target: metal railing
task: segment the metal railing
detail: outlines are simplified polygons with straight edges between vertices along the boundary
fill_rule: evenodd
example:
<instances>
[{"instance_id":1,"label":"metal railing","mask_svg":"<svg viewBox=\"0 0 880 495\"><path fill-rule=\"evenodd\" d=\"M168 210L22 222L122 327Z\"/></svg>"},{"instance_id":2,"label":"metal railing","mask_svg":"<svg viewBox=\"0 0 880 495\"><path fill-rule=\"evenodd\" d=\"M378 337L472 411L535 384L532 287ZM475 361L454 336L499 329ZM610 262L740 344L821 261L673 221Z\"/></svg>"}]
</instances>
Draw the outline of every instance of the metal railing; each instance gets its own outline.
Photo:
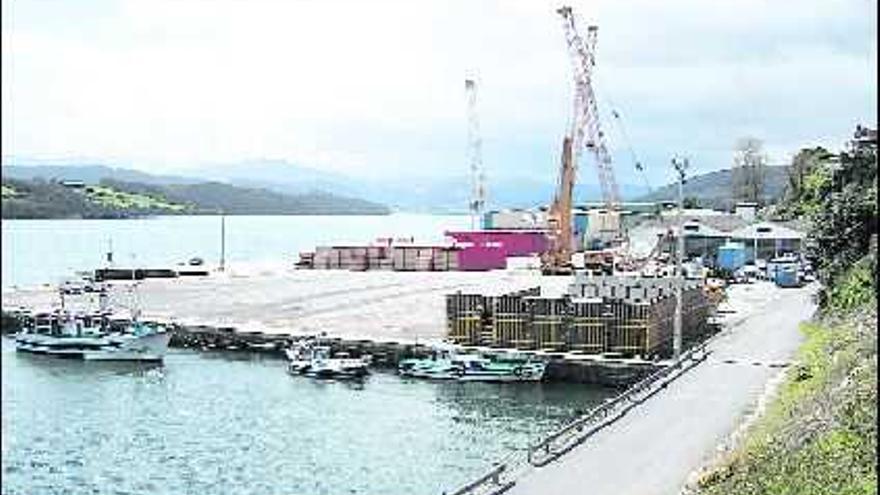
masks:
<instances>
[{"instance_id":1,"label":"metal railing","mask_svg":"<svg viewBox=\"0 0 880 495\"><path fill-rule=\"evenodd\" d=\"M527 449L525 458L513 454L478 479L446 495L499 495L513 487L518 473L530 469L547 465L587 439L602 428L612 423L624 415L629 410L652 396L686 371L705 360L710 352L706 347L714 338L710 339L687 350L674 362L639 381L615 397L592 409L582 416L549 435L536 445L531 446Z\"/></svg>"},{"instance_id":2,"label":"metal railing","mask_svg":"<svg viewBox=\"0 0 880 495\"><path fill-rule=\"evenodd\" d=\"M503 480L502 476L508 468L507 463L501 463L480 478L448 494L444 491L442 495L470 495L478 493L482 493L486 495L498 495L505 492L514 485L514 481L510 480Z\"/></svg>"},{"instance_id":3,"label":"metal railing","mask_svg":"<svg viewBox=\"0 0 880 495\"><path fill-rule=\"evenodd\" d=\"M541 467L556 459L584 441L605 426L617 420L635 406L641 403L686 371L707 357L706 342L690 349L681 355L678 360L637 382L615 397L592 409L585 414L546 437L542 441L528 449L528 460L531 465Z\"/></svg>"}]
</instances>

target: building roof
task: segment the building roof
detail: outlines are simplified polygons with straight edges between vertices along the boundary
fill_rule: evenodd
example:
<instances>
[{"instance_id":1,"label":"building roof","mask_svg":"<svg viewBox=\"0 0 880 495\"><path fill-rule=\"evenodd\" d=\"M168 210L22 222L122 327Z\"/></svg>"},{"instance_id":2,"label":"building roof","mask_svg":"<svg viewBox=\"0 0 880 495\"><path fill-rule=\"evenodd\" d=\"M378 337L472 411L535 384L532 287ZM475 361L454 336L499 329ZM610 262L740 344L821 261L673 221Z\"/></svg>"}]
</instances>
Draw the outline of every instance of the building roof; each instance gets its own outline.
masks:
<instances>
[{"instance_id":1,"label":"building roof","mask_svg":"<svg viewBox=\"0 0 880 495\"><path fill-rule=\"evenodd\" d=\"M764 222L760 222L743 227L730 233L730 237L738 239L784 239L799 240L804 238L803 233L776 223Z\"/></svg>"},{"instance_id":2,"label":"building roof","mask_svg":"<svg viewBox=\"0 0 880 495\"><path fill-rule=\"evenodd\" d=\"M709 225L707 225L701 222L693 221L688 221L683 224L684 237L704 237L708 238L712 237L721 238L726 238L730 236L730 233L724 232Z\"/></svg>"}]
</instances>

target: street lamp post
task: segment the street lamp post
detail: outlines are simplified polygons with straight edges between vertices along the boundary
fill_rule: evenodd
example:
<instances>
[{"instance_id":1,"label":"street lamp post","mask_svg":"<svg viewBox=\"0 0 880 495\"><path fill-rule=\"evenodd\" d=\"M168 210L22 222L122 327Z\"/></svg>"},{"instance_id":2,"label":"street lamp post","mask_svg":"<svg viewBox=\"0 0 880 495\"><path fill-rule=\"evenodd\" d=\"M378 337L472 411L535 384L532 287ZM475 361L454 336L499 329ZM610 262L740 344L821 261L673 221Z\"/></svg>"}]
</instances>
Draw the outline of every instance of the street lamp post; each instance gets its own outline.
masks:
<instances>
[{"instance_id":1,"label":"street lamp post","mask_svg":"<svg viewBox=\"0 0 880 495\"><path fill-rule=\"evenodd\" d=\"M221 251L219 271L224 272L225 270L225 212L221 210Z\"/></svg>"},{"instance_id":2,"label":"street lamp post","mask_svg":"<svg viewBox=\"0 0 880 495\"><path fill-rule=\"evenodd\" d=\"M674 358L679 360L682 350L682 295L684 279L682 260L684 256L683 206L683 187L685 180L685 172L689 164L688 158L684 157L674 157L671 161L679 176L678 185L677 239L675 281L675 290L676 302L674 318L673 349Z\"/></svg>"}]
</instances>

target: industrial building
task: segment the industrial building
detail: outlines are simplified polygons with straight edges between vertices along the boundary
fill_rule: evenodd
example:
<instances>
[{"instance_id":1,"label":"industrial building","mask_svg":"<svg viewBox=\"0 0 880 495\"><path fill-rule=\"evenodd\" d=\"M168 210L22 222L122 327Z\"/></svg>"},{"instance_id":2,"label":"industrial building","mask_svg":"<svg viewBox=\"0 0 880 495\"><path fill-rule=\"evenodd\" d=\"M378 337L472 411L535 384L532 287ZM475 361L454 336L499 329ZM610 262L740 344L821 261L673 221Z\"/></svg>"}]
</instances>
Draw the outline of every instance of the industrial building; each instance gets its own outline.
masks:
<instances>
[{"instance_id":1,"label":"industrial building","mask_svg":"<svg viewBox=\"0 0 880 495\"><path fill-rule=\"evenodd\" d=\"M746 257L749 262L758 259L770 260L786 253L796 253L801 252L804 237L803 233L779 224L762 222L743 227L730 233L730 239L744 243L746 250Z\"/></svg>"},{"instance_id":2,"label":"industrial building","mask_svg":"<svg viewBox=\"0 0 880 495\"><path fill-rule=\"evenodd\" d=\"M769 260L787 253L801 253L804 235L800 232L780 224L762 222L743 226L736 229L727 231L714 227L707 222L690 219L682 225L683 234L685 238L684 247L686 259L701 258L706 266L713 266L718 258L719 248L730 242L741 243L745 248L746 262L753 262L756 258L755 254L757 251L757 259ZM669 252L674 250L674 239L667 238L663 250Z\"/></svg>"}]
</instances>

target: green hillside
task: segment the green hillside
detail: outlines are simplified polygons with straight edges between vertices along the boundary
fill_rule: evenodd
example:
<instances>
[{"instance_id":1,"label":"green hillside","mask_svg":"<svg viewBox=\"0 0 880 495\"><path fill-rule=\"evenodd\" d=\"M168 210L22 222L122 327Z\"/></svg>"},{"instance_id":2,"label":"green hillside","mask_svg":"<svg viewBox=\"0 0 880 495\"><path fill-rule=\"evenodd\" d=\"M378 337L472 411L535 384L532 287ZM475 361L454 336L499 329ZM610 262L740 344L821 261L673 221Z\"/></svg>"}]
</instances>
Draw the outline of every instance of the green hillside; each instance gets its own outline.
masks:
<instances>
[{"instance_id":1,"label":"green hillside","mask_svg":"<svg viewBox=\"0 0 880 495\"><path fill-rule=\"evenodd\" d=\"M242 215L291 215L386 214L390 211L385 207L371 202L323 193L310 193L295 195L287 195L260 189L243 188L220 183L174 184L163 185L103 180L99 183L74 187L65 186L62 182L42 179L24 180L4 177L2 195L2 217L10 219L91 218L129 218L145 216L185 214L217 214L221 212Z\"/></svg>"},{"instance_id":2,"label":"green hillside","mask_svg":"<svg viewBox=\"0 0 880 495\"><path fill-rule=\"evenodd\" d=\"M729 209L736 203L732 197L732 179L733 175L731 169L725 169L687 178L683 191L686 198L695 198L702 207ZM770 203L774 202L781 198L788 182L788 166L766 166L764 194L765 202ZM649 194L641 197L638 201L677 201L678 188L677 184L670 184L660 188Z\"/></svg>"}]
</instances>

